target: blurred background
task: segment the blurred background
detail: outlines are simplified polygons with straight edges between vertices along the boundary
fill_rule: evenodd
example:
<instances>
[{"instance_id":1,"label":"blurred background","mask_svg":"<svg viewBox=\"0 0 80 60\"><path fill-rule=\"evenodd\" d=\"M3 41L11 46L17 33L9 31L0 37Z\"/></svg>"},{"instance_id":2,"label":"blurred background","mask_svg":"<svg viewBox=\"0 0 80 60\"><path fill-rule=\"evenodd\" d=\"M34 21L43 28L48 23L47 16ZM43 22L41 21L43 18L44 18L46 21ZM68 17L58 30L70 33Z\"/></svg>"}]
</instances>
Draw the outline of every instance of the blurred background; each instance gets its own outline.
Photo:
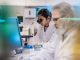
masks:
<instances>
[{"instance_id":1,"label":"blurred background","mask_svg":"<svg viewBox=\"0 0 80 60\"><path fill-rule=\"evenodd\" d=\"M37 19L37 15L38 11L42 9L42 8L46 8L50 11L52 12L52 7L54 10L54 7L53 6L61 2L66 2L72 5L74 10L75 10L75 13L76 17L74 18L80 18L80 0L0 0L0 17L4 17L5 15L9 17L12 17L17 18L13 20L16 20L17 19L18 21L19 22L14 24L18 24L17 28L18 26L20 30L17 32L20 32L20 35L21 41L24 47L25 44L26 46L29 40L31 40L31 38L35 35L36 29L40 28L39 27L39 24L36 23ZM2 25L5 26L2 24L6 24L4 22L0 22L0 50L2 47L1 48L2 45L1 44L2 40L6 40L2 38L2 34L4 37L5 33L4 34L1 32L5 32L1 30L4 30L2 29ZM4 5L8 6L7 9L5 6L4 10L2 6ZM3 13L2 14L1 16L1 11L2 12L5 12ZM31 46L33 44L29 42ZM8 11L8 14L6 10L6 8Z\"/></svg>"}]
</instances>

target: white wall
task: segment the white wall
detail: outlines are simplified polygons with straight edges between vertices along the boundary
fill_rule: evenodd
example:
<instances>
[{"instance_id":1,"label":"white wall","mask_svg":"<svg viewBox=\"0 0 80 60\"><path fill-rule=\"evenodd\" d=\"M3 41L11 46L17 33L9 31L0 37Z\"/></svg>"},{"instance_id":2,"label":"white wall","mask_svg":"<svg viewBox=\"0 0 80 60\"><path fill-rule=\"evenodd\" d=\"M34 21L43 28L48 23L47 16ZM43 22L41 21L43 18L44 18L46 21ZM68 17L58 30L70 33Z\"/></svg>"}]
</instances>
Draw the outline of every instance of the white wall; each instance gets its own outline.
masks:
<instances>
[{"instance_id":1,"label":"white wall","mask_svg":"<svg viewBox=\"0 0 80 60\"><path fill-rule=\"evenodd\" d=\"M31 6L35 6L39 5L37 6L48 5L52 5L52 6L63 1L70 3L72 5L80 5L80 0L26 0L26 5Z\"/></svg>"},{"instance_id":2,"label":"white wall","mask_svg":"<svg viewBox=\"0 0 80 60\"><path fill-rule=\"evenodd\" d=\"M80 5L80 0L0 0L0 4L5 2L9 4L10 5L25 6L25 5L28 6L37 6L50 5L54 5L60 2L65 1L71 4L72 5Z\"/></svg>"},{"instance_id":3,"label":"white wall","mask_svg":"<svg viewBox=\"0 0 80 60\"><path fill-rule=\"evenodd\" d=\"M24 14L24 6L11 6L12 14L12 16L23 16Z\"/></svg>"},{"instance_id":4,"label":"white wall","mask_svg":"<svg viewBox=\"0 0 80 60\"><path fill-rule=\"evenodd\" d=\"M17 6L25 6L25 0L0 0L0 5L5 4Z\"/></svg>"}]
</instances>

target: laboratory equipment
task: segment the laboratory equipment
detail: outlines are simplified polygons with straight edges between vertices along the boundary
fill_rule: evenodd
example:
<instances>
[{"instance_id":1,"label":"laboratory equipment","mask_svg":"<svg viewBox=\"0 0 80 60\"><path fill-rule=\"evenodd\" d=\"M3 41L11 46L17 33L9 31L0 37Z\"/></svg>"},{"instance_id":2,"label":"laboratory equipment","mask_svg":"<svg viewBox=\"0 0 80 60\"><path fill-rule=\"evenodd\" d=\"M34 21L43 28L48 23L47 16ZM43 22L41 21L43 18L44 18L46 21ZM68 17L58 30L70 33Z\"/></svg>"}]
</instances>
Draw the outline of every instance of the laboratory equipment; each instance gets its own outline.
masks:
<instances>
[{"instance_id":1,"label":"laboratory equipment","mask_svg":"<svg viewBox=\"0 0 80 60\"><path fill-rule=\"evenodd\" d=\"M23 23L23 16L17 16L19 23L19 25L22 21Z\"/></svg>"}]
</instances>

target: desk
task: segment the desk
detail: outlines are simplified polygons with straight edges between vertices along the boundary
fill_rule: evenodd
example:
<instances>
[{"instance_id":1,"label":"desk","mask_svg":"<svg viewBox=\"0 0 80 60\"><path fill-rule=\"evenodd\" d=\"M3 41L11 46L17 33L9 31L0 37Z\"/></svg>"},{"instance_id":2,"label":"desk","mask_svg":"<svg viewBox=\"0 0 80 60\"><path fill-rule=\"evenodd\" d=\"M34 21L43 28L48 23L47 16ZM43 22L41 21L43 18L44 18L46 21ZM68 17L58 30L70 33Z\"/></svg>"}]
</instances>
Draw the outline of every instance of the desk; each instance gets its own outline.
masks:
<instances>
[{"instance_id":1,"label":"desk","mask_svg":"<svg viewBox=\"0 0 80 60\"><path fill-rule=\"evenodd\" d=\"M33 48L31 49L23 48L23 52L21 54L17 54L10 59L11 60L27 60L31 58L32 56L36 56L37 52L38 54L42 48L41 49L39 48L35 49Z\"/></svg>"},{"instance_id":2,"label":"desk","mask_svg":"<svg viewBox=\"0 0 80 60\"><path fill-rule=\"evenodd\" d=\"M24 53L18 54L10 58L12 59L9 60L29 60L31 58L29 57L35 56L35 52L36 52L38 51L34 51L29 53Z\"/></svg>"}]
</instances>

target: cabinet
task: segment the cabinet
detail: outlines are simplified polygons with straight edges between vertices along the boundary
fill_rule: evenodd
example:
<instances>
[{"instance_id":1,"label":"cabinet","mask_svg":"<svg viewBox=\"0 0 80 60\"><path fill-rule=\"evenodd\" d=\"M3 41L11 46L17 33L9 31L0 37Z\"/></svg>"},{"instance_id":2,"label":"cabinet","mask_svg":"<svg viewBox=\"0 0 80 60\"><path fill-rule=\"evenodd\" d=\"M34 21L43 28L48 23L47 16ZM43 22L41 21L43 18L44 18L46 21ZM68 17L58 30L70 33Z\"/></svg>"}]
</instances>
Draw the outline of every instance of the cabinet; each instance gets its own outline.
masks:
<instances>
[{"instance_id":1,"label":"cabinet","mask_svg":"<svg viewBox=\"0 0 80 60\"><path fill-rule=\"evenodd\" d=\"M25 8L24 13L24 18L36 18L36 8Z\"/></svg>"}]
</instances>

